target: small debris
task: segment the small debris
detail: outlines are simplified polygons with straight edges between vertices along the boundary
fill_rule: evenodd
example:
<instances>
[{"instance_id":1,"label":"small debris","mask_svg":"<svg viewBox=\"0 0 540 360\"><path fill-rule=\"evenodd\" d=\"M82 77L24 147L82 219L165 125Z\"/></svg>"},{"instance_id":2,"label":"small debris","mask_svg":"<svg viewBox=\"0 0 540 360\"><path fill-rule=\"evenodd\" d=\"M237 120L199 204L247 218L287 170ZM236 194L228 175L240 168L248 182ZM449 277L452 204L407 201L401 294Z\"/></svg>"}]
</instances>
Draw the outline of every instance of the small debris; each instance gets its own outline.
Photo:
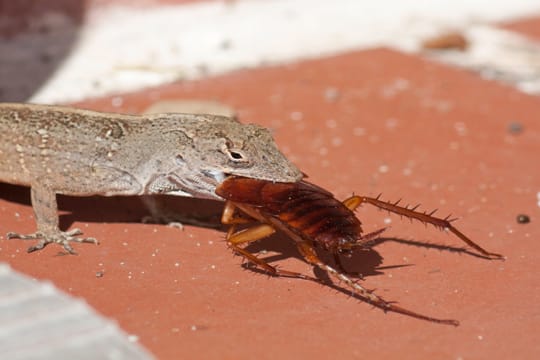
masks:
<instances>
[{"instance_id":1,"label":"small debris","mask_svg":"<svg viewBox=\"0 0 540 360\"><path fill-rule=\"evenodd\" d=\"M397 127L398 121L397 119L393 118L387 118L385 122L385 127L389 130L393 130Z\"/></svg>"},{"instance_id":2,"label":"small debris","mask_svg":"<svg viewBox=\"0 0 540 360\"><path fill-rule=\"evenodd\" d=\"M402 171L403 175L406 176L410 176L412 173L412 169L410 168L404 168Z\"/></svg>"},{"instance_id":3,"label":"small debris","mask_svg":"<svg viewBox=\"0 0 540 360\"><path fill-rule=\"evenodd\" d=\"M328 128L332 129L336 128L338 124L336 120L334 119L329 119L327 120L326 120L325 124Z\"/></svg>"},{"instance_id":4,"label":"small debris","mask_svg":"<svg viewBox=\"0 0 540 360\"><path fill-rule=\"evenodd\" d=\"M219 46L221 50L228 50L232 48L232 41L229 39L223 39Z\"/></svg>"},{"instance_id":5,"label":"small debris","mask_svg":"<svg viewBox=\"0 0 540 360\"><path fill-rule=\"evenodd\" d=\"M334 102L338 100L341 95L339 90L337 88L331 87L329 87L325 89L324 94L325 100L328 102Z\"/></svg>"},{"instance_id":6,"label":"small debris","mask_svg":"<svg viewBox=\"0 0 540 360\"><path fill-rule=\"evenodd\" d=\"M389 170L389 166L385 164L383 164L379 166L378 171L381 173L387 173Z\"/></svg>"},{"instance_id":7,"label":"small debris","mask_svg":"<svg viewBox=\"0 0 540 360\"><path fill-rule=\"evenodd\" d=\"M333 137L335 138L332 138L331 142L332 146L337 147L341 146L343 143L343 142L342 138L338 137Z\"/></svg>"},{"instance_id":8,"label":"small debris","mask_svg":"<svg viewBox=\"0 0 540 360\"><path fill-rule=\"evenodd\" d=\"M515 135L519 134L523 132L523 126L521 123L517 122L512 122L508 124L507 131L511 134Z\"/></svg>"},{"instance_id":9,"label":"small debris","mask_svg":"<svg viewBox=\"0 0 540 360\"><path fill-rule=\"evenodd\" d=\"M466 136L467 134L467 128L465 123L461 122L456 122L454 125L454 127L456 131L459 136Z\"/></svg>"},{"instance_id":10,"label":"small debris","mask_svg":"<svg viewBox=\"0 0 540 360\"><path fill-rule=\"evenodd\" d=\"M120 96L116 96L111 99L111 105L116 108L117 108L121 107L124 103L124 98Z\"/></svg>"},{"instance_id":11,"label":"small debris","mask_svg":"<svg viewBox=\"0 0 540 360\"><path fill-rule=\"evenodd\" d=\"M441 34L433 37L426 40L422 43L422 50L454 50L465 51L469 45L468 41L463 34L453 32L451 33Z\"/></svg>"},{"instance_id":12,"label":"small debris","mask_svg":"<svg viewBox=\"0 0 540 360\"><path fill-rule=\"evenodd\" d=\"M524 214L519 214L516 219L519 224L526 224L530 222L530 217L528 215Z\"/></svg>"},{"instance_id":13,"label":"small debris","mask_svg":"<svg viewBox=\"0 0 540 360\"><path fill-rule=\"evenodd\" d=\"M289 118L293 121L298 121L302 120L304 116L302 112L298 111L294 111L289 114Z\"/></svg>"},{"instance_id":14,"label":"small debris","mask_svg":"<svg viewBox=\"0 0 540 360\"><path fill-rule=\"evenodd\" d=\"M96 278L102 278L104 275L104 271L97 271L96 274Z\"/></svg>"}]
</instances>

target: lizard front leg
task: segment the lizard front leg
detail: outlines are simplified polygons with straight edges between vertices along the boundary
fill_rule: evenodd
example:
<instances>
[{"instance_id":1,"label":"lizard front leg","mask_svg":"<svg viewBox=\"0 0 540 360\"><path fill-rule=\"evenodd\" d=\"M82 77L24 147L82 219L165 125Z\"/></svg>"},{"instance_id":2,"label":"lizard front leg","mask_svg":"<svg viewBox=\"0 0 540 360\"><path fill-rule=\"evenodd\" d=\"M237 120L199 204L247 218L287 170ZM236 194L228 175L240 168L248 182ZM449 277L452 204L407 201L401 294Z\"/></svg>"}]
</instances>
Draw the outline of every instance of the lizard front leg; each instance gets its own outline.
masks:
<instances>
[{"instance_id":1,"label":"lizard front leg","mask_svg":"<svg viewBox=\"0 0 540 360\"><path fill-rule=\"evenodd\" d=\"M16 239L31 240L40 239L38 243L28 248L28 252L40 250L50 243L56 243L62 245L65 250L71 254L76 254L69 242L88 243L99 244L95 238L80 238L76 236L82 234L81 229L74 229L64 232L59 229L59 221L56 194L54 190L39 184L34 184L31 188L31 201L35 216L37 227L37 232L30 234L21 234L10 231L7 235L8 239Z\"/></svg>"}]
</instances>

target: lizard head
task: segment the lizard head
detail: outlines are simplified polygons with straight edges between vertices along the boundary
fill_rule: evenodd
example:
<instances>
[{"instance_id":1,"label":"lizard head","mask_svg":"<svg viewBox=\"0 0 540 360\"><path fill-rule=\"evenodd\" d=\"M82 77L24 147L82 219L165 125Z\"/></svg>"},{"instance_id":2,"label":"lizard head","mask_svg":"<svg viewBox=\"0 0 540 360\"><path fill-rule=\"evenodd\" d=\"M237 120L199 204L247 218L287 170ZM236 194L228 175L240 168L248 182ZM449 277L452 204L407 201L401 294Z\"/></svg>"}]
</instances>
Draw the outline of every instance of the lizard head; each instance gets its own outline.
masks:
<instances>
[{"instance_id":1,"label":"lizard head","mask_svg":"<svg viewBox=\"0 0 540 360\"><path fill-rule=\"evenodd\" d=\"M268 129L252 124L242 124L232 118L210 115L200 115L193 121L192 126L187 126L181 130L184 144L176 154L175 161L176 165L173 171L169 171L166 177L167 181L176 186L180 191L179 195L189 195L193 196L220 199L214 192L216 187L229 176L239 176L277 182L298 182L303 176L302 172L281 153ZM189 140L186 146L186 136Z\"/></svg>"}]
</instances>

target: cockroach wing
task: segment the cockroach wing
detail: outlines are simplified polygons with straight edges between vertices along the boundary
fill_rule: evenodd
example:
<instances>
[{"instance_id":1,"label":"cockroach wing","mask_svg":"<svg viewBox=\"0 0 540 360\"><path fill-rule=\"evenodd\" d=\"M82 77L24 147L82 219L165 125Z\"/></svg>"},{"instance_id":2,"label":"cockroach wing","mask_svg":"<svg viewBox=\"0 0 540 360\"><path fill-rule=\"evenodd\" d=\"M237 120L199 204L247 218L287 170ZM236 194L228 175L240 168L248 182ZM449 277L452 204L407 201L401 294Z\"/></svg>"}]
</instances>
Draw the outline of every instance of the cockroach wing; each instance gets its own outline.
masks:
<instances>
[{"instance_id":1,"label":"cockroach wing","mask_svg":"<svg viewBox=\"0 0 540 360\"><path fill-rule=\"evenodd\" d=\"M328 249L334 249L339 248L345 244L355 243L359 238L362 231L360 221L355 217L354 213L340 202L329 192L313 184L303 181L292 183L277 183L248 178L230 177L217 187L216 193L227 200L258 208L263 213L271 216L279 221L279 226L285 226L302 238L320 245Z\"/></svg>"}]
</instances>

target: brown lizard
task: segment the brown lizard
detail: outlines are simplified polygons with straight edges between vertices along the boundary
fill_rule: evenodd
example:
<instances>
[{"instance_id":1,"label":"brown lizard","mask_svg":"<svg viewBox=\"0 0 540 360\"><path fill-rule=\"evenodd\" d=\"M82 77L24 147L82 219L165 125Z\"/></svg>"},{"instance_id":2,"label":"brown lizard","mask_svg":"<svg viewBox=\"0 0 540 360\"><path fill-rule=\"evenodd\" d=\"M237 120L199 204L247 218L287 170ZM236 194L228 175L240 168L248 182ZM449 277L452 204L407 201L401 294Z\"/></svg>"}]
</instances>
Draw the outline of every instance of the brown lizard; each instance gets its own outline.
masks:
<instances>
[{"instance_id":1,"label":"brown lizard","mask_svg":"<svg viewBox=\"0 0 540 360\"><path fill-rule=\"evenodd\" d=\"M38 231L27 235L10 232L6 238L39 239L38 243L28 248L29 252L41 249L51 242L61 244L68 253L75 253L69 242L84 242L97 243L96 239L79 237L82 233L78 228L65 232L59 230L59 223L56 194L78 196L100 195L104 196L164 194L223 200L215 194L215 187L230 175L234 175L279 182L296 182L302 178L302 173L280 152L268 130L253 124L241 124L232 118L223 116L168 113L137 116L97 112L67 107L9 103L0 103L0 182L31 187L31 200Z\"/></svg>"}]
</instances>

